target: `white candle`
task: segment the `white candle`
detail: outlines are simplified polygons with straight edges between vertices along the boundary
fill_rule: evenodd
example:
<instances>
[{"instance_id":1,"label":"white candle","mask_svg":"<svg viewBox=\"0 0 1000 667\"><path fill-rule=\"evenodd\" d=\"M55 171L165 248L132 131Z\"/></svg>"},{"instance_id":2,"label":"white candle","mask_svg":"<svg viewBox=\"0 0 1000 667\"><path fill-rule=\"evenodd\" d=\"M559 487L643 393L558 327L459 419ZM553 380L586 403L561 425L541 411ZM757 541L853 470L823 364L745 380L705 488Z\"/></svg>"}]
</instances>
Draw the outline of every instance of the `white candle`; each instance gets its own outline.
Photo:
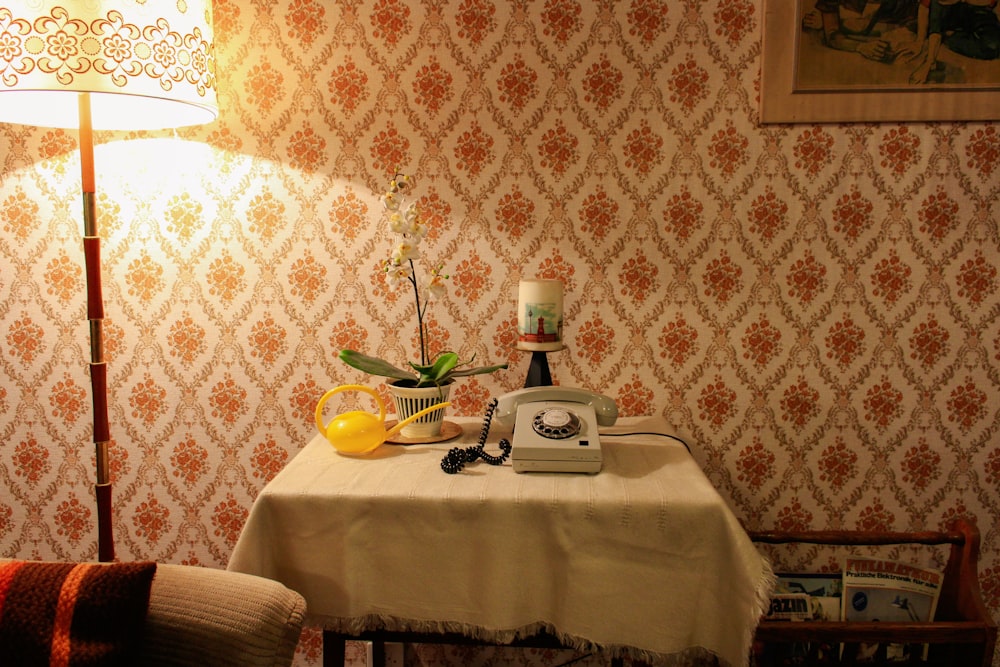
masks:
<instances>
[{"instance_id":1,"label":"white candle","mask_svg":"<svg viewBox=\"0 0 1000 667\"><path fill-rule=\"evenodd\" d=\"M550 351L562 349L563 283L558 280L528 279L520 281L518 295L518 339L517 348L525 350Z\"/></svg>"}]
</instances>

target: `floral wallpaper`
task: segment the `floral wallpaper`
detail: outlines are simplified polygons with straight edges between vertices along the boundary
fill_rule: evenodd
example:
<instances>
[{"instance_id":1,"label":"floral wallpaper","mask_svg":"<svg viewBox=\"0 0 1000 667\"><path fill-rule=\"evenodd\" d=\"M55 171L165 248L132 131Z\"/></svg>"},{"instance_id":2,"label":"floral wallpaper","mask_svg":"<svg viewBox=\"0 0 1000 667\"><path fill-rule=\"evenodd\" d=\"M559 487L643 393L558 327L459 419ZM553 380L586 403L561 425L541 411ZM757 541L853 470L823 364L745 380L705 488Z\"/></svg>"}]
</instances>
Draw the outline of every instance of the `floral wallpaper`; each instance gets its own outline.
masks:
<instances>
[{"instance_id":1,"label":"floral wallpaper","mask_svg":"<svg viewBox=\"0 0 1000 667\"><path fill-rule=\"evenodd\" d=\"M1000 276L997 269L1000 133L994 123L759 125L762 0L410 0L216 0L214 6L221 117L210 125L158 133L99 133L96 157L104 253L116 538L119 557L224 567L257 493L313 435L312 408L326 389L347 382L375 382L337 360L345 346L404 363L417 348L412 299L386 285L382 268L392 243L378 195L396 168L411 174L429 229L421 251L449 275L446 292L428 311L431 344L486 363L508 361L510 370L464 379L452 392L455 414L480 415L489 397L522 386L529 358L515 349L517 284L521 277L559 278L566 284L564 351L548 355L555 381L610 394L624 415L662 414L673 423L719 491L748 528L936 529L956 516L973 518L984 535L980 580L988 606L1000 618L1000 407ZM67 559L97 557L76 135L71 131L0 125L0 556ZM307 633L299 659L315 664L319 637ZM816 557L802 551L788 565Z\"/></svg>"}]
</instances>

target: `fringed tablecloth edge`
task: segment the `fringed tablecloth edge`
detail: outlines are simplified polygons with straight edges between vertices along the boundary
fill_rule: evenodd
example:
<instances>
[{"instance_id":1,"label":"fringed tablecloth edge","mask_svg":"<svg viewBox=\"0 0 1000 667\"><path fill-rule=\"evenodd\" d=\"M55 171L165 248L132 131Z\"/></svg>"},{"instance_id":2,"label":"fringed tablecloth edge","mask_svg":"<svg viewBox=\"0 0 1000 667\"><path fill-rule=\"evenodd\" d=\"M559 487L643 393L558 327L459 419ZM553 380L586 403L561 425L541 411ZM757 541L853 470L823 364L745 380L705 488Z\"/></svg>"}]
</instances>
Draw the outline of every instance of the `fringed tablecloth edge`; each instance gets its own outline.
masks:
<instances>
[{"instance_id":1,"label":"fringed tablecloth edge","mask_svg":"<svg viewBox=\"0 0 1000 667\"><path fill-rule=\"evenodd\" d=\"M766 615L770 608L771 597L777 582L777 577L768 558L761 553L762 570L757 581L753 611L754 622L747 626L744 638L745 656L744 665L749 664L750 653L758 625L761 619Z\"/></svg>"},{"instance_id":2,"label":"fringed tablecloth edge","mask_svg":"<svg viewBox=\"0 0 1000 667\"><path fill-rule=\"evenodd\" d=\"M544 633L552 637L567 649L583 653L602 653L611 657L638 660L654 665L668 665L672 667L693 667L704 664L706 658L719 659L723 665L728 664L713 652L701 647L692 647L676 653L666 654L630 646L611 644L599 644L581 637L557 631L551 624L539 622L513 629L490 629L458 622L438 621L421 621L377 614L370 614L365 616L346 618L337 617L307 618L307 624L318 626L327 631L353 637L360 637L363 633L374 631L407 632L434 634L460 634L485 644L501 646Z\"/></svg>"}]
</instances>

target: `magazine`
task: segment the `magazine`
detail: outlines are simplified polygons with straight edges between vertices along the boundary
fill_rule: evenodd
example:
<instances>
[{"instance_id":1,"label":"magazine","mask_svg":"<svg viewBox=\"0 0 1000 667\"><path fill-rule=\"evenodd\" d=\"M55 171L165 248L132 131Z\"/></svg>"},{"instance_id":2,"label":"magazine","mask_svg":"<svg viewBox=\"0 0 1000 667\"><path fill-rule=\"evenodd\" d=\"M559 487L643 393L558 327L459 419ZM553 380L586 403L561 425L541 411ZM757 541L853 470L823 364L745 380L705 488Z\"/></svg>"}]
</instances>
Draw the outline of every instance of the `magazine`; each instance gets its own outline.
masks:
<instances>
[{"instance_id":1,"label":"magazine","mask_svg":"<svg viewBox=\"0 0 1000 667\"><path fill-rule=\"evenodd\" d=\"M841 572L831 573L776 573L777 580L765 620L786 622L839 620L841 616L841 590L843 577ZM805 664L822 665L836 662L840 647L824 642L794 642L785 644L760 645L753 658L753 664L757 667L783 667Z\"/></svg>"},{"instance_id":2,"label":"magazine","mask_svg":"<svg viewBox=\"0 0 1000 667\"><path fill-rule=\"evenodd\" d=\"M841 597L842 573L796 573L778 573L775 593L772 597L772 607L774 598L789 595L805 596L809 602L809 614L799 617L790 617L784 620L839 620L841 616ZM777 620L780 616L769 615L769 619Z\"/></svg>"},{"instance_id":3,"label":"magazine","mask_svg":"<svg viewBox=\"0 0 1000 667\"><path fill-rule=\"evenodd\" d=\"M943 578L943 573L896 561L871 558L849 557L844 562L842 620L869 622L894 622L933 621ZM857 661L871 660L908 661L912 652L922 650L911 645L899 644L889 644L883 647L876 644L859 646ZM925 660L927 649L926 644L923 650Z\"/></svg>"}]
</instances>

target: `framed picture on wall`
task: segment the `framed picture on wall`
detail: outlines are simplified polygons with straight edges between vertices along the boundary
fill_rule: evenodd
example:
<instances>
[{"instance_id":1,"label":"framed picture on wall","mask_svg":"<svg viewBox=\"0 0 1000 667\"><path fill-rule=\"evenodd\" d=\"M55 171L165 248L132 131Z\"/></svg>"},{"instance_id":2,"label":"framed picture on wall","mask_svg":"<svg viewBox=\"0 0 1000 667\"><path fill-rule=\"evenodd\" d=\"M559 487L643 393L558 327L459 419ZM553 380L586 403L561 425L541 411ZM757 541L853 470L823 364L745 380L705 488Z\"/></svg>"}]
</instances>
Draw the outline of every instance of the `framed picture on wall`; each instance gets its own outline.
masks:
<instances>
[{"instance_id":1,"label":"framed picture on wall","mask_svg":"<svg viewBox=\"0 0 1000 667\"><path fill-rule=\"evenodd\" d=\"M765 0L761 101L762 123L1000 120L1000 8L989 0L907 0Z\"/></svg>"}]
</instances>

